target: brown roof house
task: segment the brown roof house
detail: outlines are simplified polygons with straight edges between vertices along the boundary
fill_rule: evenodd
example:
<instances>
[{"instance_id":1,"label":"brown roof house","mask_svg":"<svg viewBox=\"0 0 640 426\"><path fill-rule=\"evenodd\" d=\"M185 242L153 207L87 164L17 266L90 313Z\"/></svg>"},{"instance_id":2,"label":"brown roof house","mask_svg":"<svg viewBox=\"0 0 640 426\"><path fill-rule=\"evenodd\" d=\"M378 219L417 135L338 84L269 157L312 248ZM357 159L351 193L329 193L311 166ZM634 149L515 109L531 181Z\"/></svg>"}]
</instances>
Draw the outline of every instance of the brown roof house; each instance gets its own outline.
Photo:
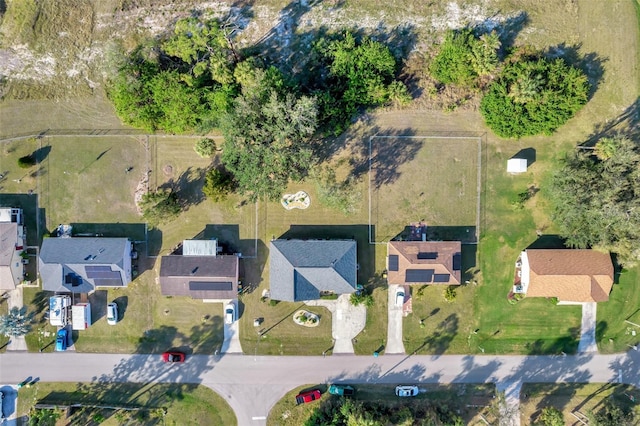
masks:
<instances>
[{"instance_id":1,"label":"brown roof house","mask_svg":"<svg viewBox=\"0 0 640 426\"><path fill-rule=\"evenodd\" d=\"M388 252L387 259L388 283L398 285L425 284L459 285L461 281L461 242L457 241L434 242L430 241L390 241L387 246Z\"/></svg>"},{"instance_id":2,"label":"brown roof house","mask_svg":"<svg viewBox=\"0 0 640 426\"><path fill-rule=\"evenodd\" d=\"M216 240L184 240L183 245L183 255L161 256L160 279L161 291L164 296L189 296L195 299L212 300L219 301L237 298L238 289L239 269L239 255L221 255Z\"/></svg>"},{"instance_id":3,"label":"brown roof house","mask_svg":"<svg viewBox=\"0 0 640 426\"><path fill-rule=\"evenodd\" d=\"M24 271L22 255L24 249L26 236L24 227L22 221L22 210L14 208L0 208L0 290L11 290L15 289L17 285L21 284L24 278Z\"/></svg>"},{"instance_id":4,"label":"brown roof house","mask_svg":"<svg viewBox=\"0 0 640 426\"><path fill-rule=\"evenodd\" d=\"M609 254L587 249L527 249L521 253L520 257L516 264L516 284L513 292L524 293L529 297L556 297L559 302L574 303L607 301L613 284L614 268Z\"/></svg>"}]
</instances>

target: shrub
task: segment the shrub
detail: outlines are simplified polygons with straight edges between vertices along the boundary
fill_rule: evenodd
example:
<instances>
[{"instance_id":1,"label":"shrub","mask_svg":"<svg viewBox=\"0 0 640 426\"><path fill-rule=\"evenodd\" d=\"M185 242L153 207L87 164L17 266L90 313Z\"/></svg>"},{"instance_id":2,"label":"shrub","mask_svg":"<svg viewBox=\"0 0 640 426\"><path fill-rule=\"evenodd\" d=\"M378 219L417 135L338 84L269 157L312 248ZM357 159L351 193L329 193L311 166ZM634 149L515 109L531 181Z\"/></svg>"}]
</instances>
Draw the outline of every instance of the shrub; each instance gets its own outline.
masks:
<instances>
[{"instance_id":1,"label":"shrub","mask_svg":"<svg viewBox=\"0 0 640 426\"><path fill-rule=\"evenodd\" d=\"M221 170L214 168L208 171L205 177L205 183L203 187L203 194L209 199L215 202L224 201L233 190L235 186L232 176L225 170Z\"/></svg>"},{"instance_id":2,"label":"shrub","mask_svg":"<svg viewBox=\"0 0 640 426\"><path fill-rule=\"evenodd\" d=\"M444 296L445 300L449 302L453 302L457 296L455 286L447 286L447 287L444 292Z\"/></svg>"},{"instance_id":3,"label":"shrub","mask_svg":"<svg viewBox=\"0 0 640 426\"><path fill-rule=\"evenodd\" d=\"M179 215L182 209L179 203L177 196L174 192L158 190L154 192L150 192L143 195L140 204L143 214L143 218L147 220L152 226L174 219Z\"/></svg>"},{"instance_id":4,"label":"shrub","mask_svg":"<svg viewBox=\"0 0 640 426\"><path fill-rule=\"evenodd\" d=\"M543 408L541 415L540 413L539 421L534 424L542 426L561 426L565 425L564 417L561 411L554 407L551 406Z\"/></svg>"},{"instance_id":5,"label":"shrub","mask_svg":"<svg viewBox=\"0 0 640 426\"><path fill-rule=\"evenodd\" d=\"M586 75L580 70L569 65L562 59L550 59L524 56L521 60L508 64L500 76L490 87L488 92L481 101L480 109L486 123L497 135L507 138L518 138L531 135L544 134L549 135L573 116L587 102L589 87Z\"/></svg>"},{"instance_id":6,"label":"shrub","mask_svg":"<svg viewBox=\"0 0 640 426\"><path fill-rule=\"evenodd\" d=\"M24 169L29 168L35 165L36 164L36 160L36 159L34 155L32 154L18 158L18 165L19 167Z\"/></svg>"},{"instance_id":7,"label":"shrub","mask_svg":"<svg viewBox=\"0 0 640 426\"><path fill-rule=\"evenodd\" d=\"M208 158L214 155L216 149L216 145L214 140L209 138L203 138L196 142L194 149L199 156L203 158Z\"/></svg>"},{"instance_id":8,"label":"shrub","mask_svg":"<svg viewBox=\"0 0 640 426\"><path fill-rule=\"evenodd\" d=\"M270 299L269 304L271 306L276 306L279 302L278 300Z\"/></svg>"}]
</instances>

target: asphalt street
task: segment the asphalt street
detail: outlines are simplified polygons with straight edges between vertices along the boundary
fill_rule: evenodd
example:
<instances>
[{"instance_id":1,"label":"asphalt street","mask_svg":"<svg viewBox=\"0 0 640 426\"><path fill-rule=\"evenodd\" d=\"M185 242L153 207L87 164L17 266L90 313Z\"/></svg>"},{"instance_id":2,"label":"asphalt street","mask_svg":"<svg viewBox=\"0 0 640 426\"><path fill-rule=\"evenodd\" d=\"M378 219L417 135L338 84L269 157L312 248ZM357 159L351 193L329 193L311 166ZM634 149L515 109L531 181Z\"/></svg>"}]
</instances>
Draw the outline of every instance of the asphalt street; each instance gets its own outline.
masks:
<instances>
[{"instance_id":1,"label":"asphalt street","mask_svg":"<svg viewBox=\"0 0 640 426\"><path fill-rule=\"evenodd\" d=\"M159 355L140 355L53 353L46 354L19 352L10 352L0 355L0 383L15 384L30 376L49 382L59 381L70 382L135 382L200 383L215 390L227 400L236 413L240 425L263 425L270 409L288 390L300 385L337 382L362 383L472 383L485 382L502 383L525 382L620 382L640 386L640 352L632 350L626 354L604 355L590 353L571 356L480 356L459 355L433 356L385 355L379 357L346 355L310 357L282 356L255 357L246 355L192 356L182 365L169 365L162 363Z\"/></svg>"}]
</instances>

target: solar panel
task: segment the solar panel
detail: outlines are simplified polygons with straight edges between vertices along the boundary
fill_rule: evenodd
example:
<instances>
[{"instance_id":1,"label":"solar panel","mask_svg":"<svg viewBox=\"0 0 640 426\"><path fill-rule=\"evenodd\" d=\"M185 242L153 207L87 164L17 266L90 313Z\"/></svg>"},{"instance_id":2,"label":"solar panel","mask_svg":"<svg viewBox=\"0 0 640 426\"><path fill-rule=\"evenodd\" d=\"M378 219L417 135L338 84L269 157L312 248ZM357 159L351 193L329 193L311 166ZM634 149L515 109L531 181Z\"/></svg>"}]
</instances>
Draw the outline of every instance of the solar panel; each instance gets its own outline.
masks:
<instances>
[{"instance_id":1,"label":"solar panel","mask_svg":"<svg viewBox=\"0 0 640 426\"><path fill-rule=\"evenodd\" d=\"M119 278L117 279L95 279L95 286L98 287L119 287L123 285L121 279Z\"/></svg>"},{"instance_id":2,"label":"solar panel","mask_svg":"<svg viewBox=\"0 0 640 426\"><path fill-rule=\"evenodd\" d=\"M399 259L398 255L389 255L388 260L389 266L388 264L389 270L390 271L398 271L399 265Z\"/></svg>"},{"instance_id":3,"label":"solar panel","mask_svg":"<svg viewBox=\"0 0 640 426\"><path fill-rule=\"evenodd\" d=\"M453 270L461 270L461 253L455 253L453 257Z\"/></svg>"},{"instance_id":4,"label":"solar panel","mask_svg":"<svg viewBox=\"0 0 640 426\"><path fill-rule=\"evenodd\" d=\"M189 281L189 290L196 291L230 291L234 288L231 282L211 282Z\"/></svg>"},{"instance_id":5,"label":"solar panel","mask_svg":"<svg viewBox=\"0 0 640 426\"><path fill-rule=\"evenodd\" d=\"M450 274L434 274L433 281L436 283L442 283L449 282L450 278Z\"/></svg>"},{"instance_id":6,"label":"solar panel","mask_svg":"<svg viewBox=\"0 0 640 426\"><path fill-rule=\"evenodd\" d=\"M120 273L117 271L112 271L110 266L86 266L85 269L88 278L93 279L113 279L120 278Z\"/></svg>"},{"instance_id":7,"label":"solar panel","mask_svg":"<svg viewBox=\"0 0 640 426\"><path fill-rule=\"evenodd\" d=\"M85 268L88 273L91 272L106 271L110 271L112 270L110 266L102 265L88 265L90 266L86 266Z\"/></svg>"},{"instance_id":8,"label":"solar panel","mask_svg":"<svg viewBox=\"0 0 640 426\"><path fill-rule=\"evenodd\" d=\"M407 269L405 275L405 282L427 283L432 281L434 270L432 269Z\"/></svg>"},{"instance_id":9,"label":"solar panel","mask_svg":"<svg viewBox=\"0 0 640 426\"><path fill-rule=\"evenodd\" d=\"M438 255L438 253L436 252L419 252L417 256L418 259L427 260L432 260L437 259Z\"/></svg>"}]
</instances>

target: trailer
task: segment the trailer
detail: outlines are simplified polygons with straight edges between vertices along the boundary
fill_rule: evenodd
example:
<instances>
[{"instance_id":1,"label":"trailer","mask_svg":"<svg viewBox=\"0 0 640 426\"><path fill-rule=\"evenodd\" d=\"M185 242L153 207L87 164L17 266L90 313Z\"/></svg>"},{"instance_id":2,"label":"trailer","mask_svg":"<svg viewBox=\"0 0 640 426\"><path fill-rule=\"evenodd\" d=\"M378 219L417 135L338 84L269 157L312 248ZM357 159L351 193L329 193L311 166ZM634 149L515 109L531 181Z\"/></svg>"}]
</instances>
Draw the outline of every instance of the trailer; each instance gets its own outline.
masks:
<instances>
[{"instance_id":1,"label":"trailer","mask_svg":"<svg viewBox=\"0 0 640 426\"><path fill-rule=\"evenodd\" d=\"M84 330L88 328L92 324L91 313L91 305L88 303L80 303L72 306L72 330Z\"/></svg>"},{"instance_id":2,"label":"trailer","mask_svg":"<svg viewBox=\"0 0 640 426\"><path fill-rule=\"evenodd\" d=\"M67 295L59 295L50 297L49 306L49 320L51 325L55 326L63 327L70 323L71 317L71 297Z\"/></svg>"}]
</instances>

